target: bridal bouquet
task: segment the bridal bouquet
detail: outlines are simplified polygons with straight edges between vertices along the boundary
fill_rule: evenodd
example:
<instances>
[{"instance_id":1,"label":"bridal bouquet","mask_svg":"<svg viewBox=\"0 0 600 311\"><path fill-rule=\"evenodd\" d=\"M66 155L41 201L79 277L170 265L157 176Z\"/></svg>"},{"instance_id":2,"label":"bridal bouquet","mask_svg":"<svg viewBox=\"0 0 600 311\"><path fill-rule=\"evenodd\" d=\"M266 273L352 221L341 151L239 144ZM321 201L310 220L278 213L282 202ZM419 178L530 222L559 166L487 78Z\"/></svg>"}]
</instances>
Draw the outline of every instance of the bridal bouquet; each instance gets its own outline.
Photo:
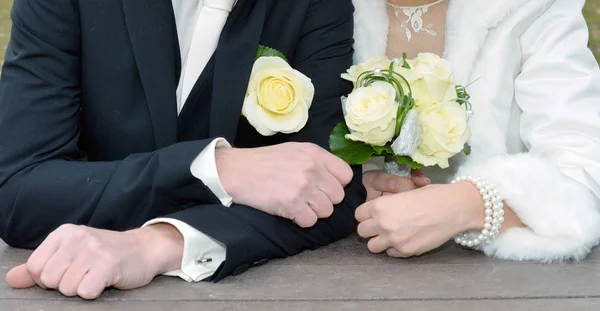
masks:
<instances>
[{"instance_id":1,"label":"bridal bouquet","mask_svg":"<svg viewBox=\"0 0 600 311\"><path fill-rule=\"evenodd\" d=\"M469 96L464 86L454 84L452 71L449 62L434 54L424 53L413 59L391 59L381 56L373 57L364 63L352 67L341 77L354 83L354 89L348 96L342 98L345 121L337 125L330 136L330 146L332 153L352 165L363 164L373 157L380 156L385 157L385 170L389 173L410 178L411 169L437 165L442 168L448 168L450 158L461 152L470 154L470 148L467 143L471 134L468 124L468 119L472 113L469 102Z\"/></svg>"}]
</instances>

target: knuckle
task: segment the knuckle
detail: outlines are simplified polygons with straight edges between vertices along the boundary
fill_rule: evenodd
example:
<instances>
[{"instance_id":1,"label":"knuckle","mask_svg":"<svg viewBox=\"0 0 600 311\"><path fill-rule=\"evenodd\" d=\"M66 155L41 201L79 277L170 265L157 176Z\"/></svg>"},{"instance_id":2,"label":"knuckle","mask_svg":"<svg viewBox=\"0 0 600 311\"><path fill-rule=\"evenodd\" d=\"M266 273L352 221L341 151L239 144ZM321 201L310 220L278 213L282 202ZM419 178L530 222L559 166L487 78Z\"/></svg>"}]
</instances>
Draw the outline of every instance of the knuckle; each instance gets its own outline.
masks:
<instances>
[{"instance_id":1,"label":"knuckle","mask_svg":"<svg viewBox=\"0 0 600 311\"><path fill-rule=\"evenodd\" d=\"M300 189L297 189L297 190L289 194L284 197L281 203L288 208L285 208L290 211L292 213L297 209L301 202L302 195Z\"/></svg>"},{"instance_id":2,"label":"knuckle","mask_svg":"<svg viewBox=\"0 0 600 311\"><path fill-rule=\"evenodd\" d=\"M60 232L67 231L71 231L79 227L73 224L64 224L60 226L59 226L57 230L56 231Z\"/></svg>"},{"instance_id":3,"label":"knuckle","mask_svg":"<svg viewBox=\"0 0 600 311\"><path fill-rule=\"evenodd\" d=\"M103 243L96 238L92 236L82 235L82 236L75 238L75 241L81 242L85 242L83 244L79 244L92 254L97 254L102 252L103 248Z\"/></svg>"},{"instance_id":4,"label":"knuckle","mask_svg":"<svg viewBox=\"0 0 600 311\"><path fill-rule=\"evenodd\" d=\"M403 258L414 256L416 255L417 251L416 247L413 246L413 245L405 243L397 248L401 254Z\"/></svg>"},{"instance_id":5,"label":"knuckle","mask_svg":"<svg viewBox=\"0 0 600 311\"><path fill-rule=\"evenodd\" d=\"M332 216L334 212L334 207L331 205L326 207L323 214L323 218L328 218Z\"/></svg>"},{"instance_id":6,"label":"knuckle","mask_svg":"<svg viewBox=\"0 0 600 311\"><path fill-rule=\"evenodd\" d=\"M372 204L372 211L373 215L381 215L383 214L385 209L385 205L380 203L378 202L380 201L374 201ZM389 222L389 218L387 217L382 217L382 221L387 220L385 221Z\"/></svg>"},{"instance_id":7,"label":"knuckle","mask_svg":"<svg viewBox=\"0 0 600 311\"><path fill-rule=\"evenodd\" d=\"M406 243L405 244L406 240L403 235L397 234L395 234L390 237L390 240L392 244L396 249L401 250L405 247Z\"/></svg>"},{"instance_id":8,"label":"knuckle","mask_svg":"<svg viewBox=\"0 0 600 311\"><path fill-rule=\"evenodd\" d=\"M78 226L80 227L74 228L72 229L71 238L74 240L80 240L78 241L84 240L89 237L89 233L88 229L82 226Z\"/></svg>"},{"instance_id":9,"label":"knuckle","mask_svg":"<svg viewBox=\"0 0 600 311\"><path fill-rule=\"evenodd\" d=\"M314 155L319 153L323 150L320 147L314 144L310 143L304 143L302 147L303 147L303 150L309 154Z\"/></svg>"},{"instance_id":10,"label":"knuckle","mask_svg":"<svg viewBox=\"0 0 600 311\"><path fill-rule=\"evenodd\" d=\"M306 178L312 177L314 173L318 171L318 165L316 160L312 157L307 157L302 160L302 163L300 167L302 172L302 176Z\"/></svg>"},{"instance_id":11,"label":"knuckle","mask_svg":"<svg viewBox=\"0 0 600 311\"><path fill-rule=\"evenodd\" d=\"M400 182L392 178L387 178L386 182L385 180L386 189L384 189L384 192L387 192L394 193L400 190L401 186Z\"/></svg>"},{"instance_id":12,"label":"knuckle","mask_svg":"<svg viewBox=\"0 0 600 311\"><path fill-rule=\"evenodd\" d=\"M316 225L317 221L318 221L317 217L315 217L312 219L307 220L304 224L301 225L302 228L310 228Z\"/></svg>"},{"instance_id":13,"label":"knuckle","mask_svg":"<svg viewBox=\"0 0 600 311\"><path fill-rule=\"evenodd\" d=\"M28 260L27 265L27 270L30 275L34 278L40 278L42 274L44 266L43 262L32 257Z\"/></svg>"},{"instance_id":14,"label":"knuckle","mask_svg":"<svg viewBox=\"0 0 600 311\"><path fill-rule=\"evenodd\" d=\"M373 243L368 243L367 247L370 252L373 253L377 253L381 251L375 247L377 246Z\"/></svg>"},{"instance_id":15,"label":"knuckle","mask_svg":"<svg viewBox=\"0 0 600 311\"><path fill-rule=\"evenodd\" d=\"M61 294L68 297L73 297L77 295L77 291L75 289L65 286L67 285L60 284L58 289Z\"/></svg>"},{"instance_id":16,"label":"knuckle","mask_svg":"<svg viewBox=\"0 0 600 311\"><path fill-rule=\"evenodd\" d=\"M77 295L83 299L88 300L92 300L98 298L100 295L100 293L96 292L96 291L85 288L78 288L77 291Z\"/></svg>"},{"instance_id":17,"label":"knuckle","mask_svg":"<svg viewBox=\"0 0 600 311\"><path fill-rule=\"evenodd\" d=\"M123 284L124 278L122 274L121 273L117 273L117 271L115 271L115 273L113 277L112 282L114 284Z\"/></svg>"},{"instance_id":18,"label":"knuckle","mask_svg":"<svg viewBox=\"0 0 600 311\"><path fill-rule=\"evenodd\" d=\"M379 226L382 231L387 233L391 233L395 231L395 225L393 221L389 219L385 218L381 219L380 220L380 226Z\"/></svg>"},{"instance_id":19,"label":"knuckle","mask_svg":"<svg viewBox=\"0 0 600 311\"><path fill-rule=\"evenodd\" d=\"M296 217L295 221L297 224L299 226L303 228L308 228L312 227L317 223L318 219L316 215L313 215L307 214L297 218Z\"/></svg>"},{"instance_id":20,"label":"knuckle","mask_svg":"<svg viewBox=\"0 0 600 311\"><path fill-rule=\"evenodd\" d=\"M52 289L56 289L58 286L59 281L48 272L47 271L43 271L40 276L40 280L45 287Z\"/></svg>"},{"instance_id":21,"label":"knuckle","mask_svg":"<svg viewBox=\"0 0 600 311\"><path fill-rule=\"evenodd\" d=\"M354 176L354 173L351 167L345 163L342 163L342 173L340 177L341 178L343 183L345 184L349 184L352 180Z\"/></svg>"},{"instance_id":22,"label":"knuckle","mask_svg":"<svg viewBox=\"0 0 600 311\"><path fill-rule=\"evenodd\" d=\"M333 199L332 203L335 204L339 204L343 202L345 198L345 193L342 188L334 194L333 195Z\"/></svg>"},{"instance_id":23,"label":"knuckle","mask_svg":"<svg viewBox=\"0 0 600 311\"><path fill-rule=\"evenodd\" d=\"M305 176L302 177L297 179L297 182L296 189L294 189L294 193L293 195L294 197L298 196L311 185L311 184L308 178Z\"/></svg>"},{"instance_id":24,"label":"knuckle","mask_svg":"<svg viewBox=\"0 0 600 311\"><path fill-rule=\"evenodd\" d=\"M101 264L108 267L115 267L118 265L119 261L118 256L110 252L103 252L101 258Z\"/></svg>"},{"instance_id":25,"label":"knuckle","mask_svg":"<svg viewBox=\"0 0 600 311\"><path fill-rule=\"evenodd\" d=\"M330 217L333 214L334 210L333 205L321 205L323 206L314 207L315 211L315 212L319 218L326 218Z\"/></svg>"},{"instance_id":26,"label":"knuckle","mask_svg":"<svg viewBox=\"0 0 600 311\"><path fill-rule=\"evenodd\" d=\"M299 215L299 211L298 204L296 204L294 200L290 199L284 202L286 208L282 208L280 214L281 217L293 220L297 218Z\"/></svg>"}]
</instances>

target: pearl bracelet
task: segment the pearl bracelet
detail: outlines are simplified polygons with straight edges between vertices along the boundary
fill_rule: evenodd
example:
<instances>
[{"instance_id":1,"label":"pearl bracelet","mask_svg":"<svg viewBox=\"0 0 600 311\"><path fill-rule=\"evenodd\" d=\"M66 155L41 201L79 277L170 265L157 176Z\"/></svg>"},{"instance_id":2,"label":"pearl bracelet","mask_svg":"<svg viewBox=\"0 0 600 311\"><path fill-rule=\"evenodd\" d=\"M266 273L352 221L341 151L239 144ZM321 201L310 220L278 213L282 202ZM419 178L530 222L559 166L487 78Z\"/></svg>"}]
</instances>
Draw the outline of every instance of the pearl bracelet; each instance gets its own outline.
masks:
<instances>
[{"instance_id":1,"label":"pearl bracelet","mask_svg":"<svg viewBox=\"0 0 600 311\"><path fill-rule=\"evenodd\" d=\"M483 179L471 176L461 176L452 181L452 183L465 182L469 182L475 185L478 189L484 201L485 207L485 220L484 229L480 232L467 232L457 235L454 239L456 243L466 247L475 248L485 245L489 243L496 238L504 221L504 208L503 199L499 196L497 191L494 186Z\"/></svg>"}]
</instances>

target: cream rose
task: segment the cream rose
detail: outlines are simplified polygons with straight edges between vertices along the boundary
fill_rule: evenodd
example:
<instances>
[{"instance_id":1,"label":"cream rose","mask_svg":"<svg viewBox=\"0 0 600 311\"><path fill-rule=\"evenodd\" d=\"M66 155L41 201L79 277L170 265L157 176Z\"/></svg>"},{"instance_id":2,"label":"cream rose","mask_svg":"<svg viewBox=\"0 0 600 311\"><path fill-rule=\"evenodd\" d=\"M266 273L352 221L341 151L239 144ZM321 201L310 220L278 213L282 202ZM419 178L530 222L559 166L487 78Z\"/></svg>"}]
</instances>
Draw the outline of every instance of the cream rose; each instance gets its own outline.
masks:
<instances>
[{"instance_id":1,"label":"cream rose","mask_svg":"<svg viewBox=\"0 0 600 311\"><path fill-rule=\"evenodd\" d=\"M309 109L313 101L315 90L311 80L303 74L293 68L285 61L278 57L261 57L256 60L252 71L246 97L242 109L242 115L246 117L251 125L263 136L270 136L280 133L290 134L300 131L308 122Z\"/></svg>"},{"instance_id":2,"label":"cream rose","mask_svg":"<svg viewBox=\"0 0 600 311\"><path fill-rule=\"evenodd\" d=\"M380 56L375 56L369 59L365 62L361 64L353 66L347 70L347 73L342 74L342 78L355 84L356 88L356 83L359 76L366 71L373 70L377 68L384 69L389 69L392 62L387 57L379 55Z\"/></svg>"},{"instance_id":3,"label":"cream rose","mask_svg":"<svg viewBox=\"0 0 600 311\"><path fill-rule=\"evenodd\" d=\"M396 99L396 91L392 85L384 82L375 82L371 86L356 88L343 103L346 123L351 133L346 135L346 138L355 141L359 141L376 146L384 146L394 138L398 106Z\"/></svg>"},{"instance_id":4,"label":"cream rose","mask_svg":"<svg viewBox=\"0 0 600 311\"><path fill-rule=\"evenodd\" d=\"M452 79L453 74L452 70L451 65L448 61L435 54L431 53L420 53L417 57L413 59L407 60L408 63L414 71L420 74L425 75L432 75L440 77L442 79Z\"/></svg>"},{"instance_id":5,"label":"cream rose","mask_svg":"<svg viewBox=\"0 0 600 311\"><path fill-rule=\"evenodd\" d=\"M419 111L419 117L422 127L422 141L417 150L411 157L413 160L426 166L431 166L438 165L442 168L449 167L448 159L461 152L471 135L466 110L459 104L452 101L428 107Z\"/></svg>"},{"instance_id":6,"label":"cream rose","mask_svg":"<svg viewBox=\"0 0 600 311\"><path fill-rule=\"evenodd\" d=\"M407 61L411 67L411 70L417 75L418 79L411 83L414 98L417 109L425 109L432 105L454 101L457 99L456 86L453 80L453 75L450 63L446 60L434 54L428 53L421 53L417 58Z\"/></svg>"}]
</instances>

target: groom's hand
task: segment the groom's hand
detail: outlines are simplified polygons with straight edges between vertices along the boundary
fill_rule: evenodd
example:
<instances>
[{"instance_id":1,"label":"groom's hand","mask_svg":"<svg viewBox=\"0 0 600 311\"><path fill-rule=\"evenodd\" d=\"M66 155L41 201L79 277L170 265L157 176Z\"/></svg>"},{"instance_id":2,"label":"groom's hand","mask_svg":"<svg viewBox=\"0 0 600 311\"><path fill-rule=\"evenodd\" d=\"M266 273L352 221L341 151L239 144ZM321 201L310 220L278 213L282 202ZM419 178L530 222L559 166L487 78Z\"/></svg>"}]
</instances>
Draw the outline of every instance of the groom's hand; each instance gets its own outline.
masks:
<instances>
[{"instance_id":1,"label":"groom's hand","mask_svg":"<svg viewBox=\"0 0 600 311\"><path fill-rule=\"evenodd\" d=\"M287 143L279 145L250 149L218 148L216 153L218 173L226 191L232 196L235 203L249 206L270 214L292 220L301 227L312 227L319 218L328 218L333 212L334 205L341 203L345 197L344 187L352 180L353 172L348 164L316 145L305 143Z\"/></svg>"},{"instance_id":2,"label":"groom's hand","mask_svg":"<svg viewBox=\"0 0 600 311\"><path fill-rule=\"evenodd\" d=\"M97 299L108 286L126 290L142 287L150 283L155 276L180 267L183 250L183 239L177 229L166 224L158 224L140 229L124 232L117 232L72 225L64 225L49 235L30 257L27 263L11 270L6 277L7 283L14 288L28 288L36 285L46 289L59 290L64 296L79 296L85 299Z\"/></svg>"},{"instance_id":3,"label":"groom's hand","mask_svg":"<svg viewBox=\"0 0 600 311\"><path fill-rule=\"evenodd\" d=\"M411 179L392 175L379 170L374 170L363 173L363 184L367 191L367 202L374 200L382 196L396 194L416 189L418 187L423 187L431 184L431 180L423 175L421 170L413 170Z\"/></svg>"}]
</instances>

